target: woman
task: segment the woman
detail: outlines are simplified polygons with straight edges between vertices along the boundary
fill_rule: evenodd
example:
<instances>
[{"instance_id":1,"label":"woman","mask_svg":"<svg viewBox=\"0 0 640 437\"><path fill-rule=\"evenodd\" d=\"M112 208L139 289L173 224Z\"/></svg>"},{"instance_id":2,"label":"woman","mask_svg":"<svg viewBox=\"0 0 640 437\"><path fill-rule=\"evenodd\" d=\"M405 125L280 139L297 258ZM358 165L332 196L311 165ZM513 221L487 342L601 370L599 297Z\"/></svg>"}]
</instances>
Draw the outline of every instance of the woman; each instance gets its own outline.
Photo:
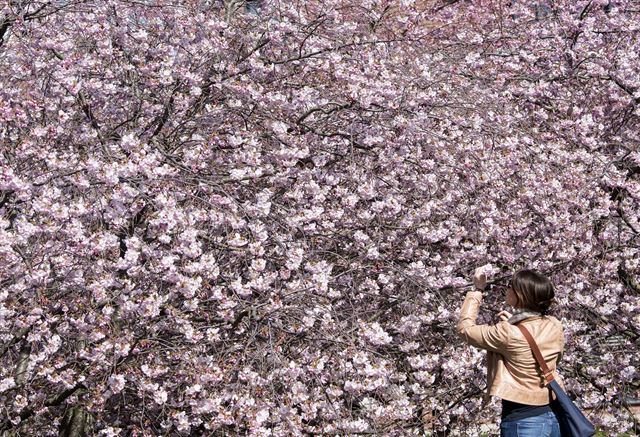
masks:
<instances>
[{"instance_id":1,"label":"woman","mask_svg":"<svg viewBox=\"0 0 640 437\"><path fill-rule=\"evenodd\" d=\"M502 398L501 437L560 437L559 425L553 410L557 407L555 393L546 386L544 377L527 341L515 324L522 323L535 339L548 366L559 385L564 389L564 384L555 372L556 366L562 355L564 346L563 328L560 321L547 313L551 304L555 303L553 285L544 275L532 270L520 270L513 275L506 290L506 303L515 309L513 315L503 310L498 315L500 321L495 325L479 325L475 323L487 280L484 272L479 267L475 272L473 280L476 290L468 292L462 306L457 329L458 334L470 345L487 350L487 391L483 401L483 407L489 400L491 395Z\"/></svg>"}]
</instances>

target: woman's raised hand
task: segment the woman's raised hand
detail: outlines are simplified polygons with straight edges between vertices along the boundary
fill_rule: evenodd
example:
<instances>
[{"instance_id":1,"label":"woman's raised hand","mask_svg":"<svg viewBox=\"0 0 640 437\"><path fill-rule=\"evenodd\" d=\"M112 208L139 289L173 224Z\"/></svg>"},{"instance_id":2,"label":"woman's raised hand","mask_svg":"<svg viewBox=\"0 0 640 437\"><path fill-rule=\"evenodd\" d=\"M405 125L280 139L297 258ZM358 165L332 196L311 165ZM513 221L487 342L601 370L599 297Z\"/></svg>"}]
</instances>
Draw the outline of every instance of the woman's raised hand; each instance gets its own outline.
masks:
<instances>
[{"instance_id":1,"label":"woman's raised hand","mask_svg":"<svg viewBox=\"0 0 640 437\"><path fill-rule=\"evenodd\" d=\"M498 313L498 317L502 320L500 321L506 321L513 315L507 311L503 310Z\"/></svg>"},{"instance_id":2,"label":"woman's raised hand","mask_svg":"<svg viewBox=\"0 0 640 437\"><path fill-rule=\"evenodd\" d=\"M477 289L484 290L487 284L487 279L484 267L479 267L475 269L473 280L474 284Z\"/></svg>"}]
</instances>

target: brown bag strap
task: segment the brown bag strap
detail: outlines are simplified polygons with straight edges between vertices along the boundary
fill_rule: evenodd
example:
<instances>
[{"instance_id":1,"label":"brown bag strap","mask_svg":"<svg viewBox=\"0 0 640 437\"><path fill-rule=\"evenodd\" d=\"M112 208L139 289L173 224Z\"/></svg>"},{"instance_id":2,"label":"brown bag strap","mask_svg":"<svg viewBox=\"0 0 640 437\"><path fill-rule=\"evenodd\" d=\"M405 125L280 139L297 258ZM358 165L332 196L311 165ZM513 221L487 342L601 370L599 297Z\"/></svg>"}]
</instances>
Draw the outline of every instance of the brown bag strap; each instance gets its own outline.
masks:
<instances>
[{"instance_id":1,"label":"brown bag strap","mask_svg":"<svg viewBox=\"0 0 640 437\"><path fill-rule=\"evenodd\" d=\"M537 344L534 339L530 333L525 327L518 323L517 326L525 337L529 344L537 361L540 366L542 370L545 381L545 386L549 383L554 380L554 377L551 370L548 367L541 353Z\"/></svg>"}]
</instances>

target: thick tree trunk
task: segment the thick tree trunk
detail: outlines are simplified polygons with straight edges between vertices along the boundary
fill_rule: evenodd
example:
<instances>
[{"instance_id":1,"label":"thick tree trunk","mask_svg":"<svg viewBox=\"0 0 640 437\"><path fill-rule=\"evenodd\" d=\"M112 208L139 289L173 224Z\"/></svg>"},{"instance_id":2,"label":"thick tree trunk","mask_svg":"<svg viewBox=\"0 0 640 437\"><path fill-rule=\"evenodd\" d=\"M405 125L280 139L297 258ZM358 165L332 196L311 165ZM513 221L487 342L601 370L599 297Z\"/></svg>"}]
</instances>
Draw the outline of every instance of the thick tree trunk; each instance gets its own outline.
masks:
<instances>
[{"instance_id":1,"label":"thick tree trunk","mask_svg":"<svg viewBox=\"0 0 640 437\"><path fill-rule=\"evenodd\" d=\"M60 426L59 433L59 437L84 437L92 434L92 430L94 423L94 417L81 406L74 406L67 410Z\"/></svg>"}]
</instances>

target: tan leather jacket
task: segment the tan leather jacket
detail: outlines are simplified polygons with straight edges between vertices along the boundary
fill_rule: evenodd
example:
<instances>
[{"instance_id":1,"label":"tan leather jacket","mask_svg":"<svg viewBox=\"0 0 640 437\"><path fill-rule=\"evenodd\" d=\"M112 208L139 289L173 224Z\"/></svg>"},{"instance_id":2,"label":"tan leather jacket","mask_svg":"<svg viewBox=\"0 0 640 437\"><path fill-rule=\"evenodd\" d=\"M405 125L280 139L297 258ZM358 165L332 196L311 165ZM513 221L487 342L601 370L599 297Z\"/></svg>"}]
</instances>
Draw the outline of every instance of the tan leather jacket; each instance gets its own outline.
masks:
<instances>
[{"instance_id":1,"label":"tan leather jacket","mask_svg":"<svg viewBox=\"0 0 640 437\"><path fill-rule=\"evenodd\" d=\"M501 321L495 325L476 325L476 319L482 299L482 292L469 290L463 303L457 327L458 334L470 345L487 350L487 390L482 404L488 403L491 395L507 400L530 405L544 405L549 403L551 391L552 400L556 398L554 393L545 386L541 370L525 338L518 328L507 321ZM527 328L537 343L544 358L555 379L564 390L564 383L556 371L556 364L562 356L564 345L564 337L562 323L553 316L536 316L524 319L519 323Z\"/></svg>"}]
</instances>

